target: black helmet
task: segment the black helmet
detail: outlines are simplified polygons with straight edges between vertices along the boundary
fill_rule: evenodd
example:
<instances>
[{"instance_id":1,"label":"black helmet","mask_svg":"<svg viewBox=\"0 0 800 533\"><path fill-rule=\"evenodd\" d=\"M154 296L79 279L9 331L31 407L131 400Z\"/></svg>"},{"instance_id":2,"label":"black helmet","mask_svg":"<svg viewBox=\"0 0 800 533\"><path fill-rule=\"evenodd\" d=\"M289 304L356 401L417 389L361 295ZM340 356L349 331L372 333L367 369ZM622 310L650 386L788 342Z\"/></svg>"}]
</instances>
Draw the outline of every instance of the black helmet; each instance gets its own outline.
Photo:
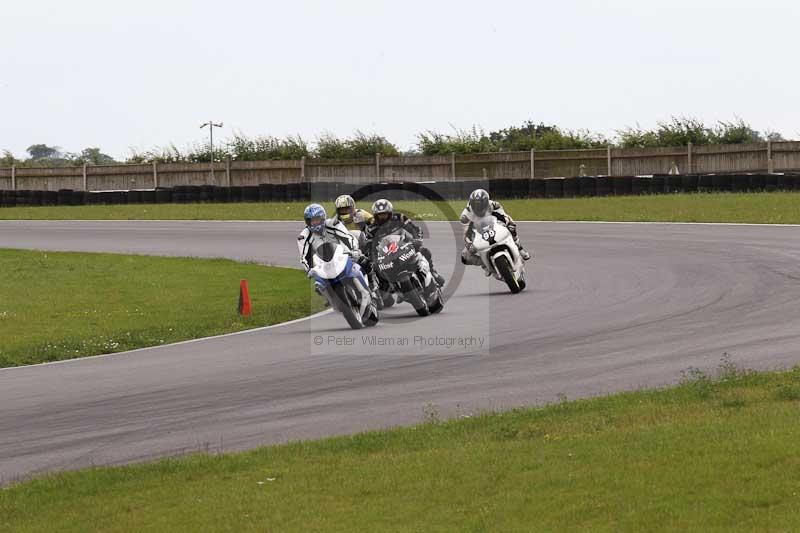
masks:
<instances>
[{"instance_id":1,"label":"black helmet","mask_svg":"<svg viewBox=\"0 0 800 533\"><path fill-rule=\"evenodd\" d=\"M377 224L381 225L391 219L393 212L393 205L389 200L383 199L379 199L372 204L372 213Z\"/></svg>"},{"instance_id":2,"label":"black helmet","mask_svg":"<svg viewBox=\"0 0 800 533\"><path fill-rule=\"evenodd\" d=\"M470 194L469 203L470 208L474 214L480 217L486 216L489 212L490 204L490 198L488 192L483 189L476 189Z\"/></svg>"}]
</instances>

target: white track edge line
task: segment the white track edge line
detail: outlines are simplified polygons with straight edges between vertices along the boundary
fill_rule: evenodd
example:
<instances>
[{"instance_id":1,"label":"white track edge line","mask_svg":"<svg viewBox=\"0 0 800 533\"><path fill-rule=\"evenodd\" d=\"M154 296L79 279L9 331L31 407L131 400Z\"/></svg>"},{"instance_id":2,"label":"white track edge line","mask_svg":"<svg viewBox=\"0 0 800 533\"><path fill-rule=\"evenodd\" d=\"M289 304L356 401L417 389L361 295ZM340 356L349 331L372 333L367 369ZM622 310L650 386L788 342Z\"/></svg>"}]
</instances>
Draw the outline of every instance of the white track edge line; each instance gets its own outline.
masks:
<instances>
[{"instance_id":1,"label":"white track edge line","mask_svg":"<svg viewBox=\"0 0 800 533\"><path fill-rule=\"evenodd\" d=\"M317 313L304 317L281 323L229 333L193 339L166 344L150 346L127 351L96 355L28 365L0 368L0 372L27 369L36 367L76 362L107 357L127 355L145 351L182 345L215 339L253 333L303 322L321 316L332 313L332 309L327 309Z\"/></svg>"}]
</instances>

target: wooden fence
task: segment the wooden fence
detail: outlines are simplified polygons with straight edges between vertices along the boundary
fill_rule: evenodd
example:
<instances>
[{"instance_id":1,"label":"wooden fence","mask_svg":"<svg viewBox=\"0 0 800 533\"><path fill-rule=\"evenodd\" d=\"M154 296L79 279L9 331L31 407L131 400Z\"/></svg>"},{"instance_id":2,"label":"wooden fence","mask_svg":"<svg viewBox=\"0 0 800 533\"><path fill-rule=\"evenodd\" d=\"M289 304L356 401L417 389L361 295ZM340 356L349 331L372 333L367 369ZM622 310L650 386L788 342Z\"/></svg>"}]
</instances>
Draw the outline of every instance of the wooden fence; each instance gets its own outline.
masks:
<instances>
[{"instance_id":1,"label":"wooden fence","mask_svg":"<svg viewBox=\"0 0 800 533\"><path fill-rule=\"evenodd\" d=\"M348 160L229 161L210 163L172 163L45 168L22 167L0 168L0 190L54 190L68 189L85 191L149 189L193 185L210 185L222 187L312 182L341 182L355 184L401 181L405 182L495 179L517 179L590 176L631 176L673 173L686 174L780 173L800 170L800 142L786 141L731 145L717 145L643 149L604 149L487 153L458 155L385 157L378 154L373 158Z\"/></svg>"}]
</instances>

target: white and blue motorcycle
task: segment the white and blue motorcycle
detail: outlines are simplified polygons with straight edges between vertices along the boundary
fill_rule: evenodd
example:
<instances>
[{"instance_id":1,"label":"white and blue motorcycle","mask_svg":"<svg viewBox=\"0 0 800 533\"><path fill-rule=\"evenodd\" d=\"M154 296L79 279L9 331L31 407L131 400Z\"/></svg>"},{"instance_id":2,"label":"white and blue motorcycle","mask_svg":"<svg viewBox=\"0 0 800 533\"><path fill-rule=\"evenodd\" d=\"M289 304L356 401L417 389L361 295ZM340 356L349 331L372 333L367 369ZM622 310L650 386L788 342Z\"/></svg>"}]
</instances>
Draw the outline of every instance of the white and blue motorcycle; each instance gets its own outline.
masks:
<instances>
[{"instance_id":1,"label":"white and blue motorcycle","mask_svg":"<svg viewBox=\"0 0 800 533\"><path fill-rule=\"evenodd\" d=\"M325 243L317 249L313 258L313 265L309 272L309 276L314 278L317 289L330 303L331 308L343 314L349 326L353 329L359 329L376 325L379 320L379 314L375 303L372 299L368 283L363 274L359 265L354 261L350 251L342 244Z\"/></svg>"}]
</instances>

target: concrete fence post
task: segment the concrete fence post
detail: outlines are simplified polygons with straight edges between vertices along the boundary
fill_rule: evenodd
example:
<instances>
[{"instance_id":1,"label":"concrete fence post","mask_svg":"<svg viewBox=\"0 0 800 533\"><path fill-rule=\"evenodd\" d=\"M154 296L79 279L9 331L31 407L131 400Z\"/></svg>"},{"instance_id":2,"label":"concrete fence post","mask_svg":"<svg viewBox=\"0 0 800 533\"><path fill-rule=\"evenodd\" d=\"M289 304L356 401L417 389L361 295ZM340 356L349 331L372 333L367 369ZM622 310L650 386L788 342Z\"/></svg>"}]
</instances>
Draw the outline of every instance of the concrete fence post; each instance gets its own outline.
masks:
<instances>
[{"instance_id":1,"label":"concrete fence post","mask_svg":"<svg viewBox=\"0 0 800 533\"><path fill-rule=\"evenodd\" d=\"M17 190L16 183L16 166L12 164L11 171L11 186L12 190L16 191Z\"/></svg>"},{"instance_id":2,"label":"concrete fence post","mask_svg":"<svg viewBox=\"0 0 800 533\"><path fill-rule=\"evenodd\" d=\"M772 156L772 142L771 140L767 140L767 155L768 173L774 173L774 166Z\"/></svg>"},{"instance_id":3,"label":"concrete fence post","mask_svg":"<svg viewBox=\"0 0 800 533\"><path fill-rule=\"evenodd\" d=\"M380 166L381 155L380 152L376 152L375 157L376 182L380 182L381 175Z\"/></svg>"},{"instance_id":4,"label":"concrete fence post","mask_svg":"<svg viewBox=\"0 0 800 533\"><path fill-rule=\"evenodd\" d=\"M612 149L610 145L608 145L607 148L607 175L610 176L612 175Z\"/></svg>"},{"instance_id":5,"label":"concrete fence post","mask_svg":"<svg viewBox=\"0 0 800 533\"><path fill-rule=\"evenodd\" d=\"M688 168L687 173L692 175L693 171L693 145L691 141L690 140L687 144L687 164Z\"/></svg>"},{"instance_id":6,"label":"concrete fence post","mask_svg":"<svg viewBox=\"0 0 800 533\"><path fill-rule=\"evenodd\" d=\"M87 185L87 163L83 163L82 174L82 189L84 192L88 190Z\"/></svg>"},{"instance_id":7,"label":"concrete fence post","mask_svg":"<svg viewBox=\"0 0 800 533\"><path fill-rule=\"evenodd\" d=\"M530 152L530 178L533 179L535 178L535 149L531 149Z\"/></svg>"},{"instance_id":8,"label":"concrete fence post","mask_svg":"<svg viewBox=\"0 0 800 533\"><path fill-rule=\"evenodd\" d=\"M157 162L153 161L152 165L153 169L152 168L153 174L153 188L156 189L159 187L158 180Z\"/></svg>"},{"instance_id":9,"label":"concrete fence post","mask_svg":"<svg viewBox=\"0 0 800 533\"><path fill-rule=\"evenodd\" d=\"M232 187L231 186L231 161L230 156L226 156L226 161L225 159L226 167L225 165L226 177L226 183L228 188ZM213 166L213 161L212 164Z\"/></svg>"},{"instance_id":10,"label":"concrete fence post","mask_svg":"<svg viewBox=\"0 0 800 533\"><path fill-rule=\"evenodd\" d=\"M306 156L302 156L300 160L300 179L301 183L306 181L305 170Z\"/></svg>"},{"instance_id":11,"label":"concrete fence post","mask_svg":"<svg viewBox=\"0 0 800 533\"><path fill-rule=\"evenodd\" d=\"M455 181L456 179L455 155L455 152L451 152L451 181Z\"/></svg>"}]
</instances>

